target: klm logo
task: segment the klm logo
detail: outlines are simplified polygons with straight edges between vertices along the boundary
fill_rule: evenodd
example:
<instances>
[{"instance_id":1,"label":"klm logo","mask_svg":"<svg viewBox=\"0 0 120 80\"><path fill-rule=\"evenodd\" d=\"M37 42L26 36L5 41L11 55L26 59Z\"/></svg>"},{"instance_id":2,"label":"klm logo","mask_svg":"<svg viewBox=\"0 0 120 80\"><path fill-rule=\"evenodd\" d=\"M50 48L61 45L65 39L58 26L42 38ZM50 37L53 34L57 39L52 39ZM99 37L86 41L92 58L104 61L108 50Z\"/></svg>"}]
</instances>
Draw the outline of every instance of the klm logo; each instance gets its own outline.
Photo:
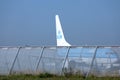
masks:
<instances>
[{"instance_id":1,"label":"klm logo","mask_svg":"<svg viewBox=\"0 0 120 80\"><path fill-rule=\"evenodd\" d=\"M59 32L58 30L57 39L62 39L62 35L60 30Z\"/></svg>"}]
</instances>

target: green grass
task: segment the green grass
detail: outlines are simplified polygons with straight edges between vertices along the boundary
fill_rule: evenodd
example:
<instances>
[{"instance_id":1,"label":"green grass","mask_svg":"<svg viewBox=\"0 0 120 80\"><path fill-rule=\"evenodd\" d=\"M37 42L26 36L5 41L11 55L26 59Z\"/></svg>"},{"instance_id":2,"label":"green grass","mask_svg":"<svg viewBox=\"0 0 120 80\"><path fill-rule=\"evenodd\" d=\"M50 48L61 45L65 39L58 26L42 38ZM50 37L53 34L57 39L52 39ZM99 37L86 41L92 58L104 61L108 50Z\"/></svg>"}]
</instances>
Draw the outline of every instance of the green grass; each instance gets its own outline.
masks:
<instances>
[{"instance_id":1,"label":"green grass","mask_svg":"<svg viewBox=\"0 0 120 80\"><path fill-rule=\"evenodd\" d=\"M85 80L85 79L85 77L80 75L71 75L59 76L46 73L45 74L33 75L28 74L20 75L10 75L2 76L1 74L0 79L1 80ZM100 77L90 76L87 78L86 79L87 80L120 80L120 77L106 77L108 76L104 77Z\"/></svg>"}]
</instances>

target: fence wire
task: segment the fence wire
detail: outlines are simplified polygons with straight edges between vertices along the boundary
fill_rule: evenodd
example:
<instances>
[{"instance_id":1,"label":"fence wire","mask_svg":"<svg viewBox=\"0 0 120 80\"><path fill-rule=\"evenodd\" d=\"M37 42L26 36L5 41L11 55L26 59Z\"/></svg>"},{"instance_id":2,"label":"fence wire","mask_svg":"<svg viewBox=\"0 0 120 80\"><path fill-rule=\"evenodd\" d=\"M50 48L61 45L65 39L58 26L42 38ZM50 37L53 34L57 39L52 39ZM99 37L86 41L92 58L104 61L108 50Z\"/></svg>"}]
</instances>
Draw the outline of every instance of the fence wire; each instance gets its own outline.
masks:
<instances>
[{"instance_id":1,"label":"fence wire","mask_svg":"<svg viewBox=\"0 0 120 80\"><path fill-rule=\"evenodd\" d=\"M80 46L76 46L64 47L66 46L60 47L49 46L46 46L42 47L0 47L0 75L19 74L34 74L47 73L59 75L72 74L76 74L85 75L87 78L89 75L104 76L120 76L120 47L118 46Z\"/></svg>"}]
</instances>

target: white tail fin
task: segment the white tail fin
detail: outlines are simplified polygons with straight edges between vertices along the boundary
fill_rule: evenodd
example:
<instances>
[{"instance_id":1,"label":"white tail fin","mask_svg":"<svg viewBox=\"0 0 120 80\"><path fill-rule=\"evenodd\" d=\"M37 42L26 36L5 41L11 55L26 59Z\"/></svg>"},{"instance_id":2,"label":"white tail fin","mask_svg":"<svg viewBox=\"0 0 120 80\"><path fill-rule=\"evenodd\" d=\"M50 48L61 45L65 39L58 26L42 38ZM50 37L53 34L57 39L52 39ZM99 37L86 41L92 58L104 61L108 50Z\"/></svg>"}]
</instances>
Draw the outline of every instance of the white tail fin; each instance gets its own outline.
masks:
<instances>
[{"instance_id":1,"label":"white tail fin","mask_svg":"<svg viewBox=\"0 0 120 80\"><path fill-rule=\"evenodd\" d=\"M56 34L57 42L57 46L71 46L65 39L64 35L61 24L59 18L59 16L57 15L55 16L56 22Z\"/></svg>"}]
</instances>

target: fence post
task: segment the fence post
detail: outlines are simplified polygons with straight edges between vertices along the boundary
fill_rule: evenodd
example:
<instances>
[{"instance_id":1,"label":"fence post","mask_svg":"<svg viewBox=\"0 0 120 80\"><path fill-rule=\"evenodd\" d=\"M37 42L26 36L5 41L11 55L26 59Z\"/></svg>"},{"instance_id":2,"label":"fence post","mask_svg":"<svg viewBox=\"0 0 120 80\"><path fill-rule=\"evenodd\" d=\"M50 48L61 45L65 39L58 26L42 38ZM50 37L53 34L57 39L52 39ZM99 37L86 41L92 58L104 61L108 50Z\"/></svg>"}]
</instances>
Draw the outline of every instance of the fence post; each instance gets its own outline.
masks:
<instances>
[{"instance_id":1,"label":"fence post","mask_svg":"<svg viewBox=\"0 0 120 80\"><path fill-rule=\"evenodd\" d=\"M68 48L64 61L62 68L62 73L64 73L64 69L63 71L66 61L68 58L69 51L71 47L68 47Z\"/></svg>"},{"instance_id":2,"label":"fence post","mask_svg":"<svg viewBox=\"0 0 120 80\"><path fill-rule=\"evenodd\" d=\"M36 72L37 72L40 62L42 58L43 52L45 47L43 47L39 56L38 61L36 67Z\"/></svg>"},{"instance_id":3,"label":"fence post","mask_svg":"<svg viewBox=\"0 0 120 80\"><path fill-rule=\"evenodd\" d=\"M19 47L19 48L16 55L14 60L10 69L9 74L11 74L15 63L19 54L20 50L22 47Z\"/></svg>"},{"instance_id":4,"label":"fence post","mask_svg":"<svg viewBox=\"0 0 120 80\"><path fill-rule=\"evenodd\" d=\"M91 70L93 66L93 65L96 55L98 47L99 46L97 46L94 53L92 60L89 71L88 72L85 77L86 80L88 76L91 71Z\"/></svg>"}]
</instances>

